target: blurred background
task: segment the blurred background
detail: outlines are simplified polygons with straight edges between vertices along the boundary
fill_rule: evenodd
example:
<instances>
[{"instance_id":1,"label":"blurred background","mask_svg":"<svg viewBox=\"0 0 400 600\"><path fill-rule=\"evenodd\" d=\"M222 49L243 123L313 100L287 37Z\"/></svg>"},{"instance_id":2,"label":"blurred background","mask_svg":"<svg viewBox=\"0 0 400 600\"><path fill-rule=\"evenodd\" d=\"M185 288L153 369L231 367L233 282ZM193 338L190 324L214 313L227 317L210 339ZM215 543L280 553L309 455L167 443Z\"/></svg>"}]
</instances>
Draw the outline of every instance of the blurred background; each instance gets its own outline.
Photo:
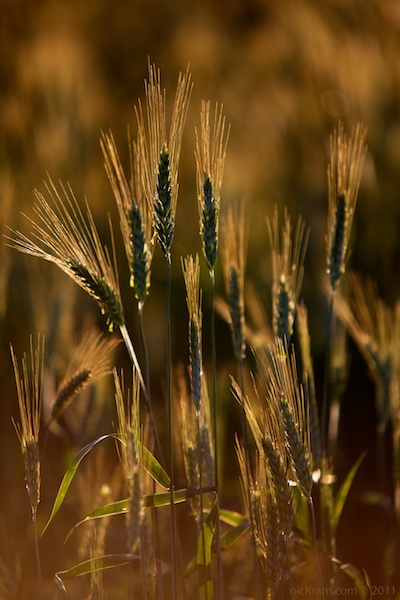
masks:
<instances>
[{"instance_id":1,"label":"blurred background","mask_svg":"<svg viewBox=\"0 0 400 600\"><path fill-rule=\"evenodd\" d=\"M161 70L162 82L172 103L178 73L190 63L194 86L182 151L176 233L173 248L173 360L187 362L186 308L179 256L200 251L195 183L194 126L199 127L201 99L222 102L231 129L221 202L244 199L247 203L251 230L247 272L269 312L271 271L265 216L272 216L274 205L287 206L295 221L300 213L311 229L302 296L308 306L317 380L322 377L327 305L321 288L325 275L325 246L329 136L341 118L348 132L360 120L368 127L368 150L354 223L350 267L370 274L377 282L381 295L391 306L399 296L400 237L400 4L394 0L288 0L279 3L271 0L170 1L110 0L0 0L0 228L5 235L8 227L30 233L29 222L20 213L33 217L34 189L44 190L46 174L70 183L80 202L86 195L100 232L107 238L109 212L114 220L123 296L128 297L127 272L112 193L104 169L99 140L101 130L112 129L123 160L128 168L127 127L135 132L134 106L143 95L149 57ZM49 341L48 366L61 373L70 351L91 324L106 329L95 303L53 266L10 250L2 241L0 248L0 490L0 531L10 552L10 535L18 554L27 528L28 503L24 495L22 462L11 418L19 418L9 348L11 342L20 356L28 347L29 333L44 332ZM342 438L343 470L348 469L363 449L374 447L374 415L373 390L358 356L353 360L351 399L345 398ZM152 272L152 284L145 315L154 388L164 378L164 301L166 274L164 259L156 248ZM366 538L365 526L375 518L367 511L351 541L342 527L341 557L373 571L376 559ZM228 328L221 319L218 323L218 347L222 393L229 397L227 374L234 369ZM44 482L44 496L54 497L56 483L66 466L51 466L55 480ZM366 459L359 476L371 485L374 458ZM113 394L111 378L98 391L109 404ZM134 302L128 325L137 337ZM115 361L120 365L129 364L121 346ZM220 266L217 273L218 293L224 294ZM210 290L204 267L204 298ZM231 449L225 460L228 465L236 460ZM354 510L347 519L358 526ZM230 399L223 399L229 417Z\"/></svg>"}]
</instances>

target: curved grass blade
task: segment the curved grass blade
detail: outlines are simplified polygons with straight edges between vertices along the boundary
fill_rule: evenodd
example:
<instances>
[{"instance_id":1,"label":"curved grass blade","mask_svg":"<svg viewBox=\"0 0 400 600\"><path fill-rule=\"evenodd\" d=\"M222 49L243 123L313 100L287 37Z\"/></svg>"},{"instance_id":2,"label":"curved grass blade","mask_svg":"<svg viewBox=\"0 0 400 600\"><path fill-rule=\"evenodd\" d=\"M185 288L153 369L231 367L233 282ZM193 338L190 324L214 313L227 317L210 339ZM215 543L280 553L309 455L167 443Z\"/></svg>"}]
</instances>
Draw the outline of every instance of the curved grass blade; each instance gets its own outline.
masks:
<instances>
[{"instance_id":1,"label":"curved grass blade","mask_svg":"<svg viewBox=\"0 0 400 600\"><path fill-rule=\"evenodd\" d=\"M64 543L66 543L77 528L86 522L97 519L125 514L129 511L131 499L130 498L114 502L113 502L98 508L86 516L80 521L74 525L67 535ZM168 492L162 493L144 495L142 500L144 508L168 506L170 503L170 493ZM199 490L182 489L174 491L174 504L179 504L196 495L199 494ZM203 492L213 491L213 488L203 488Z\"/></svg>"},{"instance_id":2,"label":"curved grass blade","mask_svg":"<svg viewBox=\"0 0 400 600\"><path fill-rule=\"evenodd\" d=\"M169 489L171 482L170 478L159 462L149 450L145 446L141 445L141 460L142 464L145 469L155 481L161 485L165 489Z\"/></svg>"},{"instance_id":3,"label":"curved grass blade","mask_svg":"<svg viewBox=\"0 0 400 600\"><path fill-rule=\"evenodd\" d=\"M202 529L199 536L197 548L197 565L199 581L199 590L201 600L207 600L213 597L213 587L211 567L212 555L212 544L216 523L218 516L218 511L219 507L218 502L218 496L216 496L211 510L204 521Z\"/></svg>"},{"instance_id":4,"label":"curved grass blade","mask_svg":"<svg viewBox=\"0 0 400 600\"><path fill-rule=\"evenodd\" d=\"M106 434L89 443L76 454L64 476L60 486L49 518L41 534L42 537L43 535L59 510L62 504L80 463L87 454L99 443L111 437L119 437L115 434Z\"/></svg>"},{"instance_id":5,"label":"curved grass blade","mask_svg":"<svg viewBox=\"0 0 400 600\"><path fill-rule=\"evenodd\" d=\"M232 526L242 525L249 522L245 515L235 511L225 510L227 509L220 509L220 520L225 523Z\"/></svg>"},{"instance_id":6,"label":"curved grass blade","mask_svg":"<svg viewBox=\"0 0 400 600\"><path fill-rule=\"evenodd\" d=\"M355 476L360 466L366 455L366 452L363 452L350 470L340 488L335 498L334 502L332 522L332 527L333 533L335 533L343 510L344 505Z\"/></svg>"},{"instance_id":7,"label":"curved grass blade","mask_svg":"<svg viewBox=\"0 0 400 600\"><path fill-rule=\"evenodd\" d=\"M64 585L63 580L72 578L92 573L96 571L114 568L125 565L133 561L140 560L140 556L131 554L114 554L110 555L106 555L89 559L78 564L65 571L60 571L55 574L54 579L55 583L66 593L68 593Z\"/></svg>"}]
</instances>

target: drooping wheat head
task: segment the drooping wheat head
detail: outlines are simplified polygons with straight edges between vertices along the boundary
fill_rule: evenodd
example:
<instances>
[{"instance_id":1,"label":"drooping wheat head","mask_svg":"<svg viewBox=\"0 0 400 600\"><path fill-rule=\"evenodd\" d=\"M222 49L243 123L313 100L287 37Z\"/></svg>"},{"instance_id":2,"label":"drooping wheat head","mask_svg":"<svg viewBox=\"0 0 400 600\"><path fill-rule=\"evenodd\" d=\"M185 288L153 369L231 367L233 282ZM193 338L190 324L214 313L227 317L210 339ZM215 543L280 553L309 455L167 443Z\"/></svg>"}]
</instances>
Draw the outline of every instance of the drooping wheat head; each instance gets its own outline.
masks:
<instances>
[{"instance_id":1,"label":"drooping wheat head","mask_svg":"<svg viewBox=\"0 0 400 600\"><path fill-rule=\"evenodd\" d=\"M145 303L150 287L151 263L154 249L152 223L152 206L143 190L143 157L139 151L138 144L128 137L130 160L130 176L128 181L120 159L113 135L109 133L102 133L101 144L106 172L109 179L116 202L119 214L121 230L130 270L130 283L140 307Z\"/></svg>"},{"instance_id":2,"label":"drooping wheat head","mask_svg":"<svg viewBox=\"0 0 400 600\"><path fill-rule=\"evenodd\" d=\"M115 326L124 326L124 314L121 300L114 248L112 258L107 248L102 245L87 200L85 218L70 187L61 183L59 191L50 178L45 185L53 207L39 191L35 191L36 201L34 209L38 220L29 219L33 230L30 238L18 231L13 232L14 236L11 240L12 247L28 254L42 258L57 265L96 300L102 312L106 317L110 330ZM112 230L110 226L113 244Z\"/></svg>"},{"instance_id":3,"label":"drooping wheat head","mask_svg":"<svg viewBox=\"0 0 400 600\"><path fill-rule=\"evenodd\" d=\"M79 394L88 386L95 381L103 376L111 373L110 362L110 355L120 340L104 338L102 334L92 333L85 336L82 343L77 349L73 356L63 379L58 387L51 411L50 422L54 420L58 420L74 399Z\"/></svg>"},{"instance_id":4,"label":"drooping wheat head","mask_svg":"<svg viewBox=\"0 0 400 600\"><path fill-rule=\"evenodd\" d=\"M328 215L326 243L327 247L327 271L330 277L331 289L335 291L346 266L349 242L365 156L367 151L366 138L367 131L365 125L358 123L353 129L349 140L344 131L343 123L339 122L330 139L330 162L328 166Z\"/></svg>"},{"instance_id":5,"label":"drooping wheat head","mask_svg":"<svg viewBox=\"0 0 400 600\"><path fill-rule=\"evenodd\" d=\"M246 347L245 334L245 320L244 287L247 249L247 225L245 216L244 205L242 203L231 206L226 213L221 218L221 245L223 256L223 265L225 284L229 307L230 315L230 323L233 348L235 357L238 361L242 361L245 356Z\"/></svg>"},{"instance_id":6,"label":"drooping wheat head","mask_svg":"<svg viewBox=\"0 0 400 600\"><path fill-rule=\"evenodd\" d=\"M200 115L201 121L200 132L195 128L196 142L195 156L196 160L196 173L197 191L200 225L200 231L203 251L209 271L213 273L218 255L219 219L221 191L227 144L229 135L229 127L226 127L226 121L223 111L223 107L216 104L212 128L210 121L210 102L203 101Z\"/></svg>"},{"instance_id":7,"label":"drooping wheat head","mask_svg":"<svg viewBox=\"0 0 400 600\"><path fill-rule=\"evenodd\" d=\"M300 292L304 273L304 260L310 231L306 229L304 221L299 216L294 237L292 235L292 227L290 217L285 209L283 226L280 232L277 207L275 209L273 220L267 219L267 223L272 255L273 284L272 289L273 317L273 328L276 337L291 339L293 332L293 327L296 311L296 306Z\"/></svg>"},{"instance_id":8,"label":"drooping wheat head","mask_svg":"<svg viewBox=\"0 0 400 600\"><path fill-rule=\"evenodd\" d=\"M166 116L166 92L161 90L161 80L160 71L149 62L149 79L145 82L146 104L146 111L144 111L140 102L136 108L138 131L137 149L142 167L142 181L143 189L146 199L152 203L154 224L157 240L165 256L169 254L174 234L175 224L175 217L178 194L178 171L183 132L187 114L192 88L191 77L189 69L179 75L171 119L170 129L167 135Z\"/></svg>"},{"instance_id":9,"label":"drooping wheat head","mask_svg":"<svg viewBox=\"0 0 400 600\"><path fill-rule=\"evenodd\" d=\"M371 278L350 273L348 277L348 285L346 291L338 295L335 311L346 327L357 345L367 364L372 378L377 388L376 405L380 426L385 428L390 416L392 401L393 384L395 385L399 364L398 351L400 340L400 312L398 307L393 310L387 305L379 295L376 285Z\"/></svg>"}]
</instances>

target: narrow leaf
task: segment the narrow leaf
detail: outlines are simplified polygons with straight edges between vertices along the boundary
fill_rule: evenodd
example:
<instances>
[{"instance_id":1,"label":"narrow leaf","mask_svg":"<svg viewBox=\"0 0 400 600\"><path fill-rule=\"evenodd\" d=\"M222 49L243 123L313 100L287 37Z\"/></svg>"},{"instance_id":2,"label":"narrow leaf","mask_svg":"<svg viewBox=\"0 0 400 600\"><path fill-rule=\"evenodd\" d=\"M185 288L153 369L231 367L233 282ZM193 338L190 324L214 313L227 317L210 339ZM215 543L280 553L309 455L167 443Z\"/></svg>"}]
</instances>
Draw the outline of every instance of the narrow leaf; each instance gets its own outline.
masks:
<instances>
[{"instance_id":1,"label":"narrow leaf","mask_svg":"<svg viewBox=\"0 0 400 600\"><path fill-rule=\"evenodd\" d=\"M140 560L140 556L129 554L115 554L111 555L106 555L89 559L78 564L65 571L60 571L56 573L54 579L56 584L65 592L67 591L64 585L63 580L80 576L98 571L122 566L136 560Z\"/></svg>"},{"instance_id":2,"label":"narrow leaf","mask_svg":"<svg viewBox=\"0 0 400 600\"><path fill-rule=\"evenodd\" d=\"M248 522L247 517L242 514L235 511L225 510L227 509L220 509L220 520L225 523L232 526L241 525Z\"/></svg>"},{"instance_id":3,"label":"narrow leaf","mask_svg":"<svg viewBox=\"0 0 400 600\"><path fill-rule=\"evenodd\" d=\"M334 502L332 522L332 529L334 534L335 534L344 506L347 497L355 476L360 466L366 455L366 452L363 452L353 466L347 475L338 492L335 498Z\"/></svg>"},{"instance_id":4,"label":"narrow leaf","mask_svg":"<svg viewBox=\"0 0 400 600\"><path fill-rule=\"evenodd\" d=\"M200 596L201 600L210 600L213 596L213 586L211 569L212 553L212 542L219 510L218 497L216 497L210 512L204 521L201 533L200 534L197 547L197 564L200 590Z\"/></svg>"},{"instance_id":5,"label":"narrow leaf","mask_svg":"<svg viewBox=\"0 0 400 600\"><path fill-rule=\"evenodd\" d=\"M58 491L52 510L51 514L41 534L42 536L59 510L62 504L80 463L87 454L100 442L111 437L118 437L114 434L108 434L100 437L88 444L76 454L70 466L64 476Z\"/></svg>"},{"instance_id":6,"label":"narrow leaf","mask_svg":"<svg viewBox=\"0 0 400 600\"><path fill-rule=\"evenodd\" d=\"M171 482L170 478L161 465L151 452L144 446L142 444L141 449L141 461L143 466L146 470L156 482L160 484L164 489L169 489Z\"/></svg>"}]
</instances>

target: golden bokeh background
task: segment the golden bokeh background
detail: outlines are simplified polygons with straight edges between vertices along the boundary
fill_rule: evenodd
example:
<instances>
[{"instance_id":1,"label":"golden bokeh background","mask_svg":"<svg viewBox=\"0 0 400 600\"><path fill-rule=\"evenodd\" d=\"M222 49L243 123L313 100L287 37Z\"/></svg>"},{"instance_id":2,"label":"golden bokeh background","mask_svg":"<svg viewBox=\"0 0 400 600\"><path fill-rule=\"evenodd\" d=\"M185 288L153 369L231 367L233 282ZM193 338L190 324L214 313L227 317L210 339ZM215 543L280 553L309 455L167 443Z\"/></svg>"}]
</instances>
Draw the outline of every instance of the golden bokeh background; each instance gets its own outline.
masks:
<instances>
[{"instance_id":1,"label":"golden bokeh background","mask_svg":"<svg viewBox=\"0 0 400 600\"><path fill-rule=\"evenodd\" d=\"M348 132L360 120L368 127L368 150L354 224L350 267L369 273L377 282L383 298L391 305L400 294L400 4L394 0L243 0L197 1L117 0L0 0L0 224L3 235L9 227L29 232L29 222L20 213L33 217L34 187L43 191L47 174L70 183L80 201L86 195L101 233L107 237L109 211L114 221L123 280L125 261L112 194L104 169L99 140L101 130L112 129L123 159L127 160L127 125L135 132L134 106L143 95L149 57L161 70L162 80L171 101L178 75L190 63L194 86L182 151L176 232L173 250L174 263L173 296L174 361L186 361L186 311L179 256L200 251L195 184L194 127L199 125L201 99L222 102L231 129L222 196L223 204L240 198L247 202L250 224L248 275L268 308L271 273L265 216L271 216L275 205L287 206L294 219L301 213L311 230L302 295L309 307L311 331L317 365L322 364L326 325L326 305L322 290L325 268L325 243L329 136L341 118ZM1 515L8 515L0 533L7 538L13 530L17 548L21 538L20 522L28 507L23 492L22 464L11 417L17 418L17 403L9 350L10 342L20 354L27 348L29 333L44 332L57 349L48 359L54 368L63 363L62 351L75 343L86 326L100 321L95 304L52 266L15 252L2 243L0 249L0 463ZM163 372L165 263L156 249L147 320L152 370L157 381ZM361 399L352 432L343 443L353 460L373 433L371 401L363 408ZM218 324L221 363L231 361L227 326ZM364 381L358 388L358 396L372 392ZM136 332L134 308L129 325ZM204 274L205 298L210 286ZM223 293L220 268L218 290ZM364 556L366 567L374 558ZM123 293L130 293L123 282Z\"/></svg>"}]
</instances>

